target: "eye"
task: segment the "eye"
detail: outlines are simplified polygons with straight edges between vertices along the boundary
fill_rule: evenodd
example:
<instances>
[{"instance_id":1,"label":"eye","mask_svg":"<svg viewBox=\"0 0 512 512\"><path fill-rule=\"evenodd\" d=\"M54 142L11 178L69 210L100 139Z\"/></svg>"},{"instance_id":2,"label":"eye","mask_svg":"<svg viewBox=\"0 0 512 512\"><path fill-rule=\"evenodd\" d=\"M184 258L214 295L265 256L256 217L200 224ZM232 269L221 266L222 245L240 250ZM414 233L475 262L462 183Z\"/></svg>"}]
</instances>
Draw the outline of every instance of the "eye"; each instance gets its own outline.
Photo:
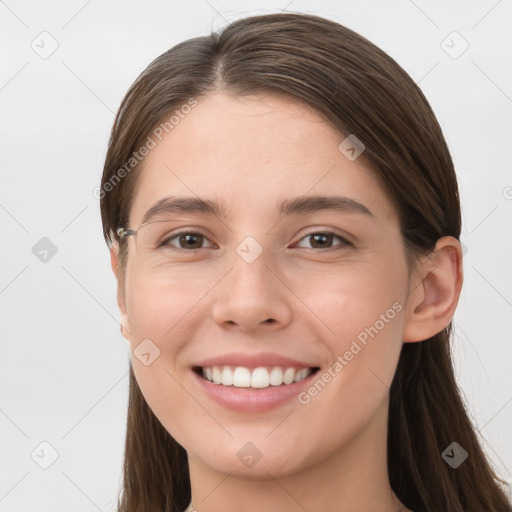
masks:
<instances>
[{"instance_id":1,"label":"eye","mask_svg":"<svg viewBox=\"0 0 512 512\"><path fill-rule=\"evenodd\" d=\"M309 239L311 240L311 248L315 249L319 249L334 250L348 246L352 246L353 244L344 238L331 231L322 231L318 232L310 233L301 239L301 241L296 245L299 247L304 247L304 245L301 245L302 241ZM342 242L333 248L332 245L334 239L338 239Z\"/></svg>"},{"instance_id":2,"label":"eye","mask_svg":"<svg viewBox=\"0 0 512 512\"><path fill-rule=\"evenodd\" d=\"M213 245L205 235L195 232L180 232L169 237L162 241L161 246L170 247L179 250L193 250L208 247L213 247Z\"/></svg>"},{"instance_id":3,"label":"eye","mask_svg":"<svg viewBox=\"0 0 512 512\"><path fill-rule=\"evenodd\" d=\"M161 241L160 247L168 247L176 250L189 251L215 246L206 236L201 233L197 232L184 231L168 237ZM335 250L344 247L353 245L351 242L331 231L323 231L311 233L302 238L300 242L295 246L309 248L303 245L303 241L310 239L311 249ZM342 242L337 244L333 247L333 242L335 238Z\"/></svg>"}]
</instances>

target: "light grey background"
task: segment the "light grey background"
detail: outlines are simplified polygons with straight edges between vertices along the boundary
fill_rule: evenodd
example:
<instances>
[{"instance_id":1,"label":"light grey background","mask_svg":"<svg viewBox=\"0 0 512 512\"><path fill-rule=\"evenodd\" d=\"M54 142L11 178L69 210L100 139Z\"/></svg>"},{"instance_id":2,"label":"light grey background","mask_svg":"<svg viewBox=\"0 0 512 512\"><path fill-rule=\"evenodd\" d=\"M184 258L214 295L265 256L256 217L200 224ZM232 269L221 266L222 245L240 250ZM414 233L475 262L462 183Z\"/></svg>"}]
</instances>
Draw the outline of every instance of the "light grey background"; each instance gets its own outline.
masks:
<instances>
[{"instance_id":1,"label":"light grey background","mask_svg":"<svg viewBox=\"0 0 512 512\"><path fill-rule=\"evenodd\" d=\"M152 59L183 39L206 34L239 17L287 10L318 14L339 21L370 39L396 59L422 88L438 116L454 158L460 182L463 210L463 242L466 248L464 288L456 316L455 358L457 375L473 417L499 474L512 483L512 338L512 262L511 253L512 187L511 160L512 76L510 72L512 5L510 0L442 2L412 1L247 1L212 0L174 1L0 1L0 224L1 228L0 255L0 512L112 511L119 485L125 427L129 349L120 333L114 286L107 249L102 239L98 202L92 192L99 184L112 117L129 85ZM46 236L58 250L53 256L47 241L38 242ZM39 466L51 463L54 449L59 456L46 470Z\"/></svg>"}]
</instances>

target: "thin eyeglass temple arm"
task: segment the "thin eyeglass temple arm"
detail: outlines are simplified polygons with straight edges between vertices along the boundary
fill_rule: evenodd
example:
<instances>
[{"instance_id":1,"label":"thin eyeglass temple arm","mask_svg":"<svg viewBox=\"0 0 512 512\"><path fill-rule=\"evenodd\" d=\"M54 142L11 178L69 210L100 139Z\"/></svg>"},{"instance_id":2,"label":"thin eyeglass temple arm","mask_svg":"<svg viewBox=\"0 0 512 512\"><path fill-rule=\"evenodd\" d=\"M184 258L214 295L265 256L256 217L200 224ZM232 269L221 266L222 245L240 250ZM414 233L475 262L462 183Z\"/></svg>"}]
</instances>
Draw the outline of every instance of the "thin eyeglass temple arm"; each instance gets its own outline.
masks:
<instances>
[{"instance_id":1,"label":"thin eyeglass temple arm","mask_svg":"<svg viewBox=\"0 0 512 512\"><path fill-rule=\"evenodd\" d=\"M166 219L147 222L142 223L136 230L135 230L128 228L118 227L116 231L117 235L122 239L127 237L130 236L135 236L140 228L147 225L147 224L151 224L155 222L166 222Z\"/></svg>"},{"instance_id":2,"label":"thin eyeglass temple arm","mask_svg":"<svg viewBox=\"0 0 512 512\"><path fill-rule=\"evenodd\" d=\"M131 229L127 229L120 227L116 230L117 235L122 239L126 237L135 235L136 233L137 232Z\"/></svg>"}]
</instances>

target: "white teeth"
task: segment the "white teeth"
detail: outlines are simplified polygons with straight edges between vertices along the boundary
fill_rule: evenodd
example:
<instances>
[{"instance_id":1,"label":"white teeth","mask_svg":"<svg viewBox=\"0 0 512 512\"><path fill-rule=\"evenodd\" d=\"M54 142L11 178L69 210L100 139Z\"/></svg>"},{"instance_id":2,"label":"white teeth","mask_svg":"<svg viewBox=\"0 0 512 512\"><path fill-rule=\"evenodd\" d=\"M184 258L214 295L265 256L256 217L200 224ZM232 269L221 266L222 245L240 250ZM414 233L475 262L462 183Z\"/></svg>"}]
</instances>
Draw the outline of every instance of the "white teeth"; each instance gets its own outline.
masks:
<instances>
[{"instance_id":1,"label":"white teeth","mask_svg":"<svg viewBox=\"0 0 512 512\"><path fill-rule=\"evenodd\" d=\"M304 379L312 373L312 368L304 368L298 369L291 367L286 368L278 367L269 368L265 367L260 367L252 369L244 367L214 366L202 368L202 376L208 381L225 386L260 388L267 388L271 386L289 385Z\"/></svg>"},{"instance_id":2,"label":"white teeth","mask_svg":"<svg viewBox=\"0 0 512 512\"><path fill-rule=\"evenodd\" d=\"M260 368L254 368L251 379L251 387L256 388L265 388L269 386L269 382L270 378L267 369L262 367Z\"/></svg>"},{"instance_id":3,"label":"white teeth","mask_svg":"<svg viewBox=\"0 0 512 512\"><path fill-rule=\"evenodd\" d=\"M222 385L226 386L233 385L233 373L230 367L224 367L222 371Z\"/></svg>"},{"instance_id":4,"label":"white teeth","mask_svg":"<svg viewBox=\"0 0 512 512\"><path fill-rule=\"evenodd\" d=\"M283 376L283 382L288 385L292 383L294 380L295 373L295 369L293 368L287 368Z\"/></svg>"},{"instance_id":5,"label":"white teeth","mask_svg":"<svg viewBox=\"0 0 512 512\"><path fill-rule=\"evenodd\" d=\"M269 381L270 385L275 386L281 385L283 382L283 372L280 367L277 367L273 368L270 374Z\"/></svg>"},{"instance_id":6,"label":"white teeth","mask_svg":"<svg viewBox=\"0 0 512 512\"><path fill-rule=\"evenodd\" d=\"M234 370L233 377L233 385L236 387L251 387L251 375L250 371L246 368L242 367L238 367Z\"/></svg>"},{"instance_id":7,"label":"white teeth","mask_svg":"<svg viewBox=\"0 0 512 512\"><path fill-rule=\"evenodd\" d=\"M220 384L222 381L222 375L220 370L218 367L214 366L212 370L212 374L213 382L216 384Z\"/></svg>"},{"instance_id":8,"label":"white teeth","mask_svg":"<svg viewBox=\"0 0 512 512\"><path fill-rule=\"evenodd\" d=\"M296 372L294 378L294 382L299 382L299 381L304 379L309 373L309 369L305 368Z\"/></svg>"}]
</instances>

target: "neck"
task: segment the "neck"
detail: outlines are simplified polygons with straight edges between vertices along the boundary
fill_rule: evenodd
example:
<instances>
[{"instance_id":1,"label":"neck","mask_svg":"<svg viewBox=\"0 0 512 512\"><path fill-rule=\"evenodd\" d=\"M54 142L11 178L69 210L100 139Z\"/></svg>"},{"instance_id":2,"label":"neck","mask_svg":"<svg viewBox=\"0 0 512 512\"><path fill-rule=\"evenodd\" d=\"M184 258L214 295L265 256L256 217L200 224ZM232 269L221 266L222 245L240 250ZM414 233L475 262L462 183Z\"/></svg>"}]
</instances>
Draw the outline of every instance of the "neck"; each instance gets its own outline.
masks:
<instances>
[{"instance_id":1,"label":"neck","mask_svg":"<svg viewBox=\"0 0 512 512\"><path fill-rule=\"evenodd\" d=\"M268 471L257 479L238 478L232 474L226 475L216 471L189 454L189 461L192 495L189 511L206 512L238 512L242 507L245 512L280 512L284 510L291 512L317 511L321 510L361 512L371 510L382 512L396 512L404 510L390 487L387 469L387 400L363 429L342 447L314 465L294 474L276 477Z\"/></svg>"}]
</instances>

